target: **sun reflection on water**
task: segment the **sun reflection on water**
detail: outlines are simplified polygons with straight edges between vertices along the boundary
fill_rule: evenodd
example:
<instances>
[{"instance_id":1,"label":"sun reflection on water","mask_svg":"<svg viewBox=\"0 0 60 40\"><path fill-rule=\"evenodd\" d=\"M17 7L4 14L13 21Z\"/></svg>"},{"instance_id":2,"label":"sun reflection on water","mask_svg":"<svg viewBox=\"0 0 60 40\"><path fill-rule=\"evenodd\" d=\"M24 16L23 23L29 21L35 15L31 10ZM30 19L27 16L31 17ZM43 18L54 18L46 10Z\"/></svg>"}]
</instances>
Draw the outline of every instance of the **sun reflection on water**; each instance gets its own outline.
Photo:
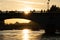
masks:
<instances>
[{"instance_id":1,"label":"sun reflection on water","mask_svg":"<svg viewBox=\"0 0 60 40\"><path fill-rule=\"evenodd\" d=\"M29 36L30 38L29 34L31 30L27 29L25 29L21 32L23 32L23 40L29 40Z\"/></svg>"}]
</instances>

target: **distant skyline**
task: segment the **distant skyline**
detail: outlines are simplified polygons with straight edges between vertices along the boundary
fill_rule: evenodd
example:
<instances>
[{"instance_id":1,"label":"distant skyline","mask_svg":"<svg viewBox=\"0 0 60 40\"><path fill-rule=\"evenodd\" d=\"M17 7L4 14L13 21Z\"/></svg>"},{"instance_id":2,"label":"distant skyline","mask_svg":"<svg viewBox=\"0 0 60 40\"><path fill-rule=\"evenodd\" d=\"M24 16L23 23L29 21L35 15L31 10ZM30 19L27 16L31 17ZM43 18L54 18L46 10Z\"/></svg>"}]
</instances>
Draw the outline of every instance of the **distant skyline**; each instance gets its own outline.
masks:
<instances>
[{"instance_id":1,"label":"distant skyline","mask_svg":"<svg viewBox=\"0 0 60 40\"><path fill-rule=\"evenodd\" d=\"M45 9L46 11L47 7L47 1L49 0L0 0L0 10L14 10L23 11L27 10L25 11L29 10L27 11L31 10L35 10L33 9L38 10L42 10L40 9L44 10ZM50 8L51 6L51 5L55 5L59 7L60 7L60 0L50 0Z\"/></svg>"}]
</instances>

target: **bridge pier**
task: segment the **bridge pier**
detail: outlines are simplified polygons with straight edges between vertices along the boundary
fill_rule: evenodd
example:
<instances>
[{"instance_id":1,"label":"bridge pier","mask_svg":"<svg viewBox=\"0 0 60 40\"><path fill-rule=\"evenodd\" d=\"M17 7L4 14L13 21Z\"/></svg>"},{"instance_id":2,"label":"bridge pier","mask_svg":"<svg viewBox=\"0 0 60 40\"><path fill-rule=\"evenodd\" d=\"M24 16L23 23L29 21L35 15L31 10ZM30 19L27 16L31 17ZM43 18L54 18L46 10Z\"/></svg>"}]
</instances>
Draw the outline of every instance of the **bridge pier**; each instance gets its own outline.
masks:
<instances>
[{"instance_id":1,"label":"bridge pier","mask_svg":"<svg viewBox=\"0 0 60 40\"><path fill-rule=\"evenodd\" d=\"M55 30L51 29L45 29L45 33L48 34L55 34Z\"/></svg>"},{"instance_id":2,"label":"bridge pier","mask_svg":"<svg viewBox=\"0 0 60 40\"><path fill-rule=\"evenodd\" d=\"M46 26L45 31L45 33L50 34L55 34L56 28L54 27L57 27L53 24L48 24L50 25Z\"/></svg>"},{"instance_id":3,"label":"bridge pier","mask_svg":"<svg viewBox=\"0 0 60 40\"><path fill-rule=\"evenodd\" d=\"M0 30L3 30L4 28L4 21L0 21Z\"/></svg>"}]
</instances>

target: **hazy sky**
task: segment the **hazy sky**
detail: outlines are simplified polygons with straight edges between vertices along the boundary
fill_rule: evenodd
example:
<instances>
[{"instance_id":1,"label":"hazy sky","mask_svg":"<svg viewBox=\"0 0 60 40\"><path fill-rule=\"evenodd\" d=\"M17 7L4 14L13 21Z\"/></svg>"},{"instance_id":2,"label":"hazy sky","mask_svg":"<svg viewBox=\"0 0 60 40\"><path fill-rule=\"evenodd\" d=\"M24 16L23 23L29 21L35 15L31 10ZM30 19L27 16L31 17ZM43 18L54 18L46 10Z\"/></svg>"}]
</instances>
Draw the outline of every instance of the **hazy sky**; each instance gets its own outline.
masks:
<instances>
[{"instance_id":1,"label":"hazy sky","mask_svg":"<svg viewBox=\"0 0 60 40\"><path fill-rule=\"evenodd\" d=\"M47 1L49 0L0 0L0 10L30 10L35 9L36 10L47 9ZM60 0L50 0L50 6L53 4L59 6L60 8Z\"/></svg>"}]
</instances>

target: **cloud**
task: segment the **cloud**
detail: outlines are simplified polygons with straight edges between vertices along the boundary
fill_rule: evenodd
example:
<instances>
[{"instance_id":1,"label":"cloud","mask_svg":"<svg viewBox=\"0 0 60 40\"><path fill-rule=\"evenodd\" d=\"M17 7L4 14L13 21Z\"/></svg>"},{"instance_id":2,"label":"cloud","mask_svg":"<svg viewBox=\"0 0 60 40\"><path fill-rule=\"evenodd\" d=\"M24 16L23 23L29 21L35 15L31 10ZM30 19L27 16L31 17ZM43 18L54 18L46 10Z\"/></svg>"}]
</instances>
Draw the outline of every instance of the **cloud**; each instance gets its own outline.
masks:
<instances>
[{"instance_id":1,"label":"cloud","mask_svg":"<svg viewBox=\"0 0 60 40\"><path fill-rule=\"evenodd\" d=\"M27 0L0 0L0 5L1 3L0 9L5 10L18 10L27 6L27 7L38 8L36 7L40 8L41 5L46 5L42 2L38 1L39 2L33 1L29 0L31 1Z\"/></svg>"},{"instance_id":2,"label":"cloud","mask_svg":"<svg viewBox=\"0 0 60 40\"><path fill-rule=\"evenodd\" d=\"M5 5L5 4L9 4L10 6L10 4L19 5L46 5L42 2L38 2L32 1L27 0L29 1L25 0L26 1L22 0L0 0L0 4Z\"/></svg>"},{"instance_id":3,"label":"cloud","mask_svg":"<svg viewBox=\"0 0 60 40\"><path fill-rule=\"evenodd\" d=\"M0 0L2 2L17 2L27 4L42 4L43 5L45 3L37 2L28 1L26 0L27 1L21 0L1 0L3 1Z\"/></svg>"},{"instance_id":4,"label":"cloud","mask_svg":"<svg viewBox=\"0 0 60 40\"><path fill-rule=\"evenodd\" d=\"M40 2L36 2L26 1L18 1L20 0L16 1L17 2L19 2L27 4L45 4Z\"/></svg>"}]
</instances>

